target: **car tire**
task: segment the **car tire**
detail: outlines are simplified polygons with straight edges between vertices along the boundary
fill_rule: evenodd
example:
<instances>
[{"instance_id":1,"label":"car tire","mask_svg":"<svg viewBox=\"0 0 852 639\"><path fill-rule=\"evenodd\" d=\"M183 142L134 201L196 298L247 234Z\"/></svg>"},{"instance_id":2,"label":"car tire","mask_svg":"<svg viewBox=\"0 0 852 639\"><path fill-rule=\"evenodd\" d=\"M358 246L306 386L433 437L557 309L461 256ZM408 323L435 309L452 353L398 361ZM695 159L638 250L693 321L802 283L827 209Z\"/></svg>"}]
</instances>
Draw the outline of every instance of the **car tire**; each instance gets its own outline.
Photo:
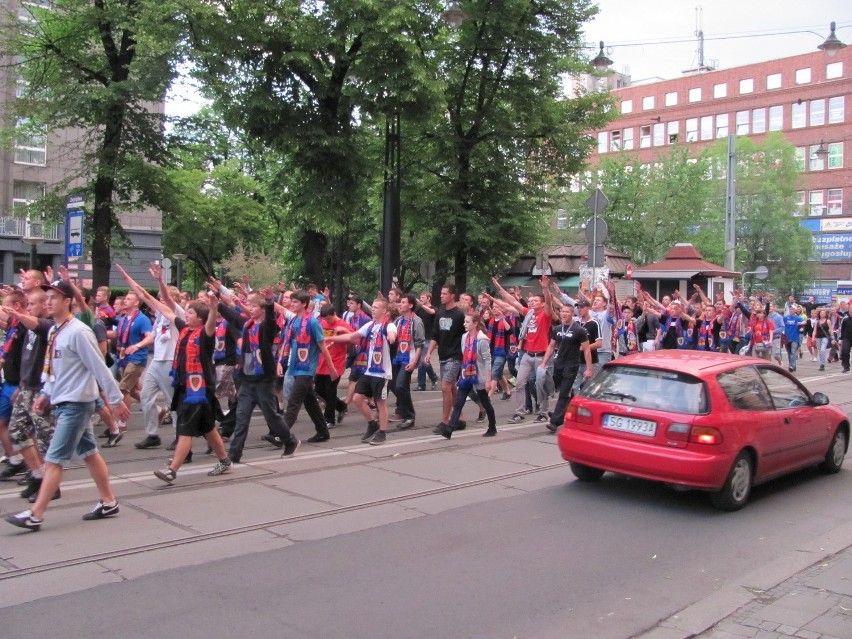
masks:
<instances>
[{"instance_id":1,"label":"car tire","mask_svg":"<svg viewBox=\"0 0 852 639\"><path fill-rule=\"evenodd\" d=\"M825 456L824 460L820 465L820 469L824 472L830 474L837 473L841 469L848 446L848 439L846 433L842 427L838 425Z\"/></svg>"},{"instance_id":2,"label":"car tire","mask_svg":"<svg viewBox=\"0 0 852 639\"><path fill-rule=\"evenodd\" d=\"M740 452L733 464L723 487L720 491L711 494L711 499L713 506L720 510L735 511L745 507L751 492L753 476L753 465L751 456L745 452Z\"/></svg>"},{"instance_id":3,"label":"car tire","mask_svg":"<svg viewBox=\"0 0 852 639\"><path fill-rule=\"evenodd\" d=\"M594 482L599 480L604 474L604 470L592 467L582 464L574 462L569 462L570 467L572 472L578 480L586 482Z\"/></svg>"}]
</instances>

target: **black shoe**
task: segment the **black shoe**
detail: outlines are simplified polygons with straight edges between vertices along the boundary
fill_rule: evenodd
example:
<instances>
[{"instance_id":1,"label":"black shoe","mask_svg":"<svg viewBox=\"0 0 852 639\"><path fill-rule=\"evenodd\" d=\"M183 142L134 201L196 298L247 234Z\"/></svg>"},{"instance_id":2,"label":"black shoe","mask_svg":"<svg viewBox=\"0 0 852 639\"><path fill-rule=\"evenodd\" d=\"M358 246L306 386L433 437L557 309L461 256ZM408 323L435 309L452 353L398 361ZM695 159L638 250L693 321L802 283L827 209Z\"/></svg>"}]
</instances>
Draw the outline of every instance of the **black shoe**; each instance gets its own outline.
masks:
<instances>
[{"instance_id":1,"label":"black shoe","mask_svg":"<svg viewBox=\"0 0 852 639\"><path fill-rule=\"evenodd\" d=\"M36 502L38 497L38 491L28 497L28 502L32 504ZM57 488L53 496L52 495L51 501L61 498L61 492L60 488Z\"/></svg>"},{"instance_id":2,"label":"black shoe","mask_svg":"<svg viewBox=\"0 0 852 639\"><path fill-rule=\"evenodd\" d=\"M41 478L31 478L26 488L20 493L20 497L28 499L31 496L37 493L41 486L42 480Z\"/></svg>"},{"instance_id":3,"label":"black shoe","mask_svg":"<svg viewBox=\"0 0 852 639\"><path fill-rule=\"evenodd\" d=\"M141 441L136 443L135 446L138 449L144 449L157 448L161 446L162 444L160 437L155 435L153 436L150 435Z\"/></svg>"},{"instance_id":4,"label":"black shoe","mask_svg":"<svg viewBox=\"0 0 852 639\"><path fill-rule=\"evenodd\" d=\"M426 390L425 386L418 386L413 389L415 391L426 391Z\"/></svg>"},{"instance_id":5,"label":"black shoe","mask_svg":"<svg viewBox=\"0 0 852 639\"><path fill-rule=\"evenodd\" d=\"M154 473L155 476L166 483L172 484L176 478L176 472L170 468L167 468L162 470L155 470Z\"/></svg>"},{"instance_id":6,"label":"black shoe","mask_svg":"<svg viewBox=\"0 0 852 639\"><path fill-rule=\"evenodd\" d=\"M467 425L465 420L458 420L454 429L455 430L465 430Z\"/></svg>"},{"instance_id":7,"label":"black shoe","mask_svg":"<svg viewBox=\"0 0 852 639\"><path fill-rule=\"evenodd\" d=\"M87 521L103 519L115 515L119 513L119 506L117 502L112 506L106 506L103 501L99 501L93 510L83 515L82 519Z\"/></svg>"},{"instance_id":8,"label":"black shoe","mask_svg":"<svg viewBox=\"0 0 852 639\"><path fill-rule=\"evenodd\" d=\"M178 439L176 437L166 448L167 451L174 451L176 448Z\"/></svg>"},{"instance_id":9,"label":"black shoe","mask_svg":"<svg viewBox=\"0 0 852 639\"><path fill-rule=\"evenodd\" d=\"M31 511L27 510L20 513L7 515L3 518L8 522L18 527L34 531L38 531L43 522L43 519L37 519L32 515Z\"/></svg>"},{"instance_id":10,"label":"black shoe","mask_svg":"<svg viewBox=\"0 0 852 639\"><path fill-rule=\"evenodd\" d=\"M8 464L4 470L0 474L0 480L5 481L11 480L15 475L26 472L27 468L25 463L23 462L17 464Z\"/></svg>"},{"instance_id":11,"label":"black shoe","mask_svg":"<svg viewBox=\"0 0 852 639\"><path fill-rule=\"evenodd\" d=\"M441 428L441 429L439 433L440 435L449 440L452 436L453 430L449 428L450 427L446 425Z\"/></svg>"},{"instance_id":12,"label":"black shoe","mask_svg":"<svg viewBox=\"0 0 852 639\"><path fill-rule=\"evenodd\" d=\"M348 406L344 406L344 408L338 410L336 416L336 424L340 424L348 412Z\"/></svg>"},{"instance_id":13,"label":"black shoe","mask_svg":"<svg viewBox=\"0 0 852 639\"><path fill-rule=\"evenodd\" d=\"M546 425L547 429L552 433L556 433L560 425L549 422Z\"/></svg>"},{"instance_id":14,"label":"black shoe","mask_svg":"<svg viewBox=\"0 0 852 639\"><path fill-rule=\"evenodd\" d=\"M103 445L104 448L109 448L114 447L120 442L124 435L123 431L120 431L116 433L109 433L107 440Z\"/></svg>"},{"instance_id":15,"label":"black shoe","mask_svg":"<svg viewBox=\"0 0 852 639\"><path fill-rule=\"evenodd\" d=\"M480 411L478 416L476 420L477 423L481 423L485 421L487 417L487 413L484 411Z\"/></svg>"},{"instance_id":16,"label":"black shoe","mask_svg":"<svg viewBox=\"0 0 852 639\"><path fill-rule=\"evenodd\" d=\"M320 443L325 442L330 440L330 435L323 435L317 434L305 440L309 443Z\"/></svg>"},{"instance_id":17,"label":"black shoe","mask_svg":"<svg viewBox=\"0 0 852 639\"><path fill-rule=\"evenodd\" d=\"M414 418L410 418L405 420L401 423L395 427L399 430L406 430L412 428L415 424Z\"/></svg>"},{"instance_id":18,"label":"black shoe","mask_svg":"<svg viewBox=\"0 0 852 639\"><path fill-rule=\"evenodd\" d=\"M497 432L496 427L489 427L483 435L483 437L489 437L496 436Z\"/></svg>"},{"instance_id":19,"label":"black shoe","mask_svg":"<svg viewBox=\"0 0 852 639\"><path fill-rule=\"evenodd\" d=\"M439 435L442 434L443 429L447 427L447 424L441 422L432 429L433 434Z\"/></svg>"},{"instance_id":20,"label":"black shoe","mask_svg":"<svg viewBox=\"0 0 852 639\"><path fill-rule=\"evenodd\" d=\"M33 478L29 471L23 475L17 480L17 486L27 486Z\"/></svg>"},{"instance_id":21,"label":"black shoe","mask_svg":"<svg viewBox=\"0 0 852 639\"><path fill-rule=\"evenodd\" d=\"M161 423L164 426L173 424L173 419L170 411L163 419Z\"/></svg>"},{"instance_id":22,"label":"black shoe","mask_svg":"<svg viewBox=\"0 0 852 639\"><path fill-rule=\"evenodd\" d=\"M285 445L281 457L289 457L293 456L296 451L299 447L301 443L299 439L293 436L291 441Z\"/></svg>"},{"instance_id":23,"label":"black shoe","mask_svg":"<svg viewBox=\"0 0 852 639\"><path fill-rule=\"evenodd\" d=\"M820 365L819 370L819 371L823 371L825 370L825 366L824 365Z\"/></svg>"},{"instance_id":24,"label":"black shoe","mask_svg":"<svg viewBox=\"0 0 852 639\"><path fill-rule=\"evenodd\" d=\"M99 438L103 438L105 439L109 437L110 433L109 428L107 428L104 432L99 435Z\"/></svg>"},{"instance_id":25,"label":"black shoe","mask_svg":"<svg viewBox=\"0 0 852 639\"><path fill-rule=\"evenodd\" d=\"M369 441L379 429L379 423L371 420L368 424L367 431L361 439L361 441L365 443Z\"/></svg>"},{"instance_id":26,"label":"black shoe","mask_svg":"<svg viewBox=\"0 0 852 639\"><path fill-rule=\"evenodd\" d=\"M386 442L386 434L384 431L378 430L368 442L371 445L380 445Z\"/></svg>"},{"instance_id":27,"label":"black shoe","mask_svg":"<svg viewBox=\"0 0 852 639\"><path fill-rule=\"evenodd\" d=\"M850 368L849 367L845 367L842 369L842 373L848 373L850 372Z\"/></svg>"},{"instance_id":28,"label":"black shoe","mask_svg":"<svg viewBox=\"0 0 852 639\"><path fill-rule=\"evenodd\" d=\"M266 441L277 448L282 448L284 444L283 443L280 437L275 436L270 433L268 433L260 438L265 441Z\"/></svg>"}]
</instances>

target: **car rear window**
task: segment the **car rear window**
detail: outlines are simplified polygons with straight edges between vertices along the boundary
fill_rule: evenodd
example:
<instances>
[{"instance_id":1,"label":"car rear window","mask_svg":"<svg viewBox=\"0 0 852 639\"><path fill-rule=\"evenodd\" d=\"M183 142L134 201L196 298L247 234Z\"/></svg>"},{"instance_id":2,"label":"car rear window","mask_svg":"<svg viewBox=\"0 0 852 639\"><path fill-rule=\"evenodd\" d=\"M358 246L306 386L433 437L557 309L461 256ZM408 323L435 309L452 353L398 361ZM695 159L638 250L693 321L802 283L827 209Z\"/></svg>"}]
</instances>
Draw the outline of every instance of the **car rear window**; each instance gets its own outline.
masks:
<instances>
[{"instance_id":1,"label":"car rear window","mask_svg":"<svg viewBox=\"0 0 852 639\"><path fill-rule=\"evenodd\" d=\"M602 401L644 408L690 414L704 414L708 412L708 399L705 384L693 376L678 372L624 365L606 366L591 380L585 383L580 393L582 397Z\"/></svg>"}]
</instances>

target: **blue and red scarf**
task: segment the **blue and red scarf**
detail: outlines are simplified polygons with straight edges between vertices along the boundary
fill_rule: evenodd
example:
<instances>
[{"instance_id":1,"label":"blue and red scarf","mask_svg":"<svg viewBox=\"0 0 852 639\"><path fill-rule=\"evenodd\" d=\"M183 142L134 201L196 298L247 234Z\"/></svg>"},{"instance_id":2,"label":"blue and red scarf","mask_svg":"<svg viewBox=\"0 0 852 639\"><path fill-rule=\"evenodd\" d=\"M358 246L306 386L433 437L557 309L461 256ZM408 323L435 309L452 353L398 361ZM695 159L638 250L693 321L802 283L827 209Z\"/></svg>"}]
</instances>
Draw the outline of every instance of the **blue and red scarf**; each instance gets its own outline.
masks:
<instances>
[{"instance_id":1,"label":"blue and red scarf","mask_svg":"<svg viewBox=\"0 0 852 639\"><path fill-rule=\"evenodd\" d=\"M3 346L3 361L7 358L19 329L19 323L18 319L14 317L10 317L7 325L5 339Z\"/></svg>"},{"instance_id":2,"label":"blue and red scarf","mask_svg":"<svg viewBox=\"0 0 852 639\"><path fill-rule=\"evenodd\" d=\"M384 338L386 334L387 326L387 319L379 324L373 323L374 325L370 326L370 340L372 343L372 356L368 365L368 372L374 374L383 376L386 373L383 365L384 345ZM378 325L378 330L375 329Z\"/></svg>"},{"instance_id":3,"label":"blue and red scarf","mask_svg":"<svg viewBox=\"0 0 852 639\"><path fill-rule=\"evenodd\" d=\"M512 325L513 323L509 318L505 318L505 320L491 320L488 327L490 340L493 346L493 354L496 356L505 356L511 359L517 358L517 339ZM509 325L508 331L502 327L504 321Z\"/></svg>"},{"instance_id":4,"label":"blue and red scarf","mask_svg":"<svg viewBox=\"0 0 852 639\"><path fill-rule=\"evenodd\" d=\"M461 372L457 386L460 388L471 388L479 383L478 375L477 356L477 345L478 339L476 333L468 332L465 337L461 368Z\"/></svg>"},{"instance_id":5,"label":"blue and red scarf","mask_svg":"<svg viewBox=\"0 0 852 639\"><path fill-rule=\"evenodd\" d=\"M397 337L398 348L397 353L393 360L393 364L398 365L408 365L410 361L410 354L414 347L413 337L412 333L413 319L400 318L398 325L398 339Z\"/></svg>"},{"instance_id":6,"label":"blue and red scarf","mask_svg":"<svg viewBox=\"0 0 852 639\"><path fill-rule=\"evenodd\" d=\"M290 333L290 343L295 345L296 355L293 366L293 370L299 372L310 371L309 355L312 338L308 328L312 318L306 314L292 322Z\"/></svg>"},{"instance_id":7,"label":"blue and red scarf","mask_svg":"<svg viewBox=\"0 0 852 639\"><path fill-rule=\"evenodd\" d=\"M252 361L253 369L252 375L259 376L264 375L264 370L261 358L260 335L260 324L251 319L243 326L243 338L242 342L244 354L244 357L250 357Z\"/></svg>"},{"instance_id":8,"label":"blue and red scarf","mask_svg":"<svg viewBox=\"0 0 852 639\"><path fill-rule=\"evenodd\" d=\"M690 349L692 346L692 340L693 330L691 326L685 332L682 325L681 318L670 317L666 320L665 330L667 333L670 327L674 326L677 334L677 349ZM686 333L686 337L684 337L684 332Z\"/></svg>"},{"instance_id":9,"label":"blue and red scarf","mask_svg":"<svg viewBox=\"0 0 852 639\"><path fill-rule=\"evenodd\" d=\"M213 357L214 363L226 359L226 335L228 325L226 319L220 318L217 322L214 335L215 343Z\"/></svg>"},{"instance_id":10,"label":"blue and red scarf","mask_svg":"<svg viewBox=\"0 0 852 639\"><path fill-rule=\"evenodd\" d=\"M698 350L703 350L715 352L719 349L715 343L713 331L713 324L714 320L704 320L699 328L698 340L697 345Z\"/></svg>"},{"instance_id":11,"label":"blue and red scarf","mask_svg":"<svg viewBox=\"0 0 852 639\"><path fill-rule=\"evenodd\" d=\"M173 385L177 385L179 377L179 365L183 362L185 395L183 402L189 404L198 404L207 403L206 386L201 356L201 335L203 327L193 329L186 327L181 331L178 346L178 351L174 359L172 371Z\"/></svg>"}]
</instances>

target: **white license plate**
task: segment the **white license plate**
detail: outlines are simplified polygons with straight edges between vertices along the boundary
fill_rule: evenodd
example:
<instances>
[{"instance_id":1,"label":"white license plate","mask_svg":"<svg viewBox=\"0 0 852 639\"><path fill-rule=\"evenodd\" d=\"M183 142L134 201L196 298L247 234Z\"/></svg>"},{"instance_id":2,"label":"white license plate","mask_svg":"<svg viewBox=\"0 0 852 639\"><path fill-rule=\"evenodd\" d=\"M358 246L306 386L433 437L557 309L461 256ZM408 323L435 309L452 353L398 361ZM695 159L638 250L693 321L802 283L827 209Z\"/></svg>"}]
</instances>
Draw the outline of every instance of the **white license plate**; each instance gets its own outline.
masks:
<instances>
[{"instance_id":1,"label":"white license plate","mask_svg":"<svg viewBox=\"0 0 852 639\"><path fill-rule=\"evenodd\" d=\"M656 422L611 414L604 415L602 424L604 428L641 435L654 438L656 430Z\"/></svg>"}]
</instances>

